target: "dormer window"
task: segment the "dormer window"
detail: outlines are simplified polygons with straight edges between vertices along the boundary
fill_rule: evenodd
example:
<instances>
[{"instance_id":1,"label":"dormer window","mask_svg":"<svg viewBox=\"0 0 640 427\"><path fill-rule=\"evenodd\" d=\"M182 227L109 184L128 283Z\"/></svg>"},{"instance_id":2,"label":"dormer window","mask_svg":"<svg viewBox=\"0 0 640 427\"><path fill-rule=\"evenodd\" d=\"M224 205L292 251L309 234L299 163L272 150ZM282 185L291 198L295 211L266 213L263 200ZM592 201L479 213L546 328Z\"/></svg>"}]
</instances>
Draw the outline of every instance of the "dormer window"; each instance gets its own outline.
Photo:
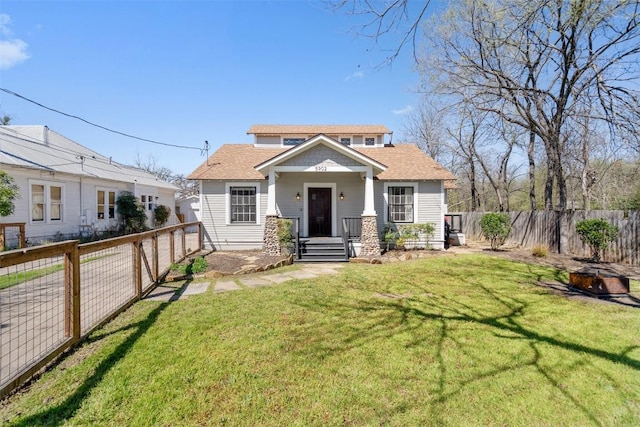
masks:
<instances>
[{"instance_id":1,"label":"dormer window","mask_svg":"<svg viewBox=\"0 0 640 427\"><path fill-rule=\"evenodd\" d=\"M375 144L375 138L371 137L366 137L365 140L365 146L374 146Z\"/></svg>"},{"instance_id":2,"label":"dormer window","mask_svg":"<svg viewBox=\"0 0 640 427\"><path fill-rule=\"evenodd\" d=\"M349 137L344 137L340 139L340 142L344 145L351 145L351 138Z\"/></svg>"},{"instance_id":3,"label":"dormer window","mask_svg":"<svg viewBox=\"0 0 640 427\"><path fill-rule=\"evenodd\" d=\"M291 146L298 145L304 142L305 140L305 138L283 138L283 145L287 146Z\"/></svg>"}]
</instances>

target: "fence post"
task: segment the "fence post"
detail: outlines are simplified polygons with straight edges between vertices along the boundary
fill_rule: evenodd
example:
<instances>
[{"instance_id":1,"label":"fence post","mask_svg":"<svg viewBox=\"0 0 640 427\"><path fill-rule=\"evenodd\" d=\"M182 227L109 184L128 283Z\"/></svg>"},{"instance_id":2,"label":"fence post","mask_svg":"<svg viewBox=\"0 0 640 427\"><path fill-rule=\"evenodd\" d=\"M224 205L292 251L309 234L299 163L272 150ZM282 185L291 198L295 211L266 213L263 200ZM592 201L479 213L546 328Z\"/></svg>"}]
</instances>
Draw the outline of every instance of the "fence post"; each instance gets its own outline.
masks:
<instances>
[{"instance_id":1,"label":"fence post","mask_svg":"<svg viewBox=\"0 0 640 427\"><path fill-rule=\"evenodd\" d=\"M21 223L19 224L20 242L20 248L26 248L26 242L25 227L25 223Z\"/></svg>"},{"instance_id":2,"label":"fence post","mask_svg":"<svg viewBox=\"0 0 640 427\"><path fill-rule=\"evenodd\" d=\"M158 237L158 233L153 231L152 238L152 242L153 264L153 282L157 282L159 275L159 258Z\"/></svg>"},{"instance_id":3,"label":"fence post","mask_svg":"<svg viewBox=\"0 0 640 427\"><path fill-rule=\"evenodd\" d=\"M80 309L80 262L79 257L78 240L73 245L70 250L65 251L64 260L64 277L65 299L64 310L65 308L65 337L74 337L74 341L79 339L81 334Z\"/></svg>"},{"instance_id":4,"label":"fence post","mask_svg":"<svg viewBox=\"0 0 640 427\"><path fill-rule=\"evenodd\" d=\"M139 235L138 238L132 243L133 247L133 260L134 272L133 270L135 287L136 296L139 300L142 296L142 268L141 252L142 240Z\"/></svg>"},{"instance_id":5,"label":"fence post","mask_svg":"<svg viewBox=\"0 0 640 427\"><path fill-rule=\"evenodd\" d=\"M181 237L181 243L182 247L181 254L181 258L186 256L186 228L183 224L181 230L182 230Z\"/></svg>"},{"instance_id":6,"label":"fence post","mask_svg":"<svg viewBox=\"0 0 640 427\"><path fill-rule=\"evenodd\" d=\"M169 233L170 237L170 263L173 264L175 263L175 230L171 230Z\"/></svg>"}]
</instances>

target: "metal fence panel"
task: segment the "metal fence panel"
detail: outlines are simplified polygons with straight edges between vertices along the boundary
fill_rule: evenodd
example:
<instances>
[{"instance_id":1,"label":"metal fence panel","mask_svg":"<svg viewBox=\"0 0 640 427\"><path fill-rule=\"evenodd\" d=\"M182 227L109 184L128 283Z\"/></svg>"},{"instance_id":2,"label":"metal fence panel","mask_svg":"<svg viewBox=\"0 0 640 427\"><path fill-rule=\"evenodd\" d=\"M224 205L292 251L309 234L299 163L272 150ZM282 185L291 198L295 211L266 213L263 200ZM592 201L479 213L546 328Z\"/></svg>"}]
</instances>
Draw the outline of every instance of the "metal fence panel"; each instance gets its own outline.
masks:
<instances>
[{"instance_id":1,"label":"metal fence panel","mask_svg":"<svg viewBox=\"0 0 640 427\"><path fill-rule=\"evenodd\" d=\"M127 307L155 285L160 275L169 269L172 258L177 261L184 256L201 249L201 223L173 226L148 232L79 245L77 241L72 241L0 253L0 398L14 389L92 330Z\"/></svg>"},{"instance_id":2,"label":"metal fence panel","mask_svg":"<svg viewBox=\"0 0 640 427\"><path fill-rule=\"evenodd\" d=\"M135 297L136 293L134 267L133 244L125 243L116 246L85 254L80 257L81 287L81 322L83 334L91 329L117 311L128 301Z\"/></svg>"},{"instance_id":3,"label":"metal fence panel","mask_svg":"<svg viewBox=\"0 0 640 427\"><path fill-rule=\"evenodd\" d=\"M0 341L0 388L3 387L15 377L37 364L40 360L72 338L66 334L65 301L65 261L63 256L52 256L0 268Z\"/></svg>"}]
</instances>

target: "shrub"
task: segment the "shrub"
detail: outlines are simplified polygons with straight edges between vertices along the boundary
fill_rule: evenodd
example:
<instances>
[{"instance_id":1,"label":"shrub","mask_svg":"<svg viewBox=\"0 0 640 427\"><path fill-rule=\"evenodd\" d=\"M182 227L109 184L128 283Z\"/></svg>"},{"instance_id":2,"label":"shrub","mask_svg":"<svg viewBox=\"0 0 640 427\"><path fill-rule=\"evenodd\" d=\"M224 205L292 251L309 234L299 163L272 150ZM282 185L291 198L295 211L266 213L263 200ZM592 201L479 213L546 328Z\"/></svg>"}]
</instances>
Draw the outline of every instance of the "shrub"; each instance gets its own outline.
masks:
<instances>
[{"instance_id":1,"label":"shrub","mask_svg":"<svg viewBox=\"0 0 640 427\"><path fill-rule=\"evenodd\" d=\"M207 269L208 264L205 258L203 257L197 257L189 264L190 268L190 272L188 267L186 272L195 273L201 273L206 271Z\"/></svg>"},{"instance_id":2,"label":"shrub","mask_svg":"<svg viewBox=\"0 0 640 427\"><path fill-rule=\"evenodd\" d=\"M536 257L542 258L546 258L548 254L548 247L543 245L537 245L532 248L532 255Z\"/></svg>"},{"instance_id":3,"label":"shrub","mask_svg":"<svg viewBox=\"0 0 640 427\"><path fill-rule=\"evenodd\" d=\"M172 211L169 207L162 205L158 205L154 210L154 223L156 227L160 227L164 225L168 220Z\"/></svg>"},{"instance_id":4,"label":"shrub","mask_svg":"<svg viewBox=\"0 0 640 427\"><path fill-rule=\"evenodd\" d=\"M5 217L11 215L14 211L15 207L14 202L15 199L20 197L19 188L15 183L14 179L4 171L0 170L0 217Z\"/></svg>"},{"instance_id":5,"label":"shrub","mask_svg":"<svg viewBox=\"0 0 640 427\"><path fill-rule=\"evenodd\" d=\"M293 237L291 229L293 222L291 219L281 218L277 218L277 231L279 243L283 246L289 246L293 241Z\"/></svg>"},{"instance_id":6,"label":"shrub","mask_svg":"<svg viewBox=\"0 0 640 427\"><path fill-rule=\"evenodd\" d=\"M482 233L490 242L492 250L496 250L503 245L511 230L510 218L508 214L504 213L487 213L481 218L480 223Z\"/></svg>"},{"instance_id":7,"label":"shrub","mask_svg":"<svg viewBox=\"0 0 640 427\"><path fill-rule=\"evenodd\" d=\"M188 264L171 264L170 269L172 271L178 272L182 274L188 274L201 273L207 271L208 263L204 257L201 256L194 259L191 259Z\"/></svg>"},{"instance_id":8,"label":"shrub","mask_svg":"<svg viewBox=\"0 0 640 427\"><path fill-rule=\"evenodd\" d=\"M117 198L116 203L118 212L124 224L125 233L133 233L145 231L147 229L146 224L147 217L143 206L131 192L122 192Z\"/></svg>"},{"instance_id":9,"label":"shrub","mask_svg":"<svg viewBox=\"0 0 640 427\"><path fill-rule=\"evenodd\" d=\"M582 241L590 247L593 261L598 262L600 261L602 252L616 239L618 231L618 227L611 224L604 219L598 218L600 219L588 219L581 221L576 224L576 231L580 236Z\"/></svg>"}]
</instances>

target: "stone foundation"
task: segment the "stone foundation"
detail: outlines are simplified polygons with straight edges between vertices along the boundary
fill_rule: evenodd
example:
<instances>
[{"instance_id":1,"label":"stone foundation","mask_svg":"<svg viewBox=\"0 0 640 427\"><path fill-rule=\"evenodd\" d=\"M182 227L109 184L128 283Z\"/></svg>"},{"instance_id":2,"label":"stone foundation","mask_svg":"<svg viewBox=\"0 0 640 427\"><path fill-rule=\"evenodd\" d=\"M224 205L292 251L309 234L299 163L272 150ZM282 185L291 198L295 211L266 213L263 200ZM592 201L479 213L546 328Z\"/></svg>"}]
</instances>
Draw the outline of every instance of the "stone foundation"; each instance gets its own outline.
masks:
<instances>
[{"instance_id":1,"label":"stone foundation","mask_svg":"<svg viewBox=\"0 0 640 427\"><path fill-rule=\"evenodd\" d=\"M263 247L262 251L264 255L275 256L281 255L280 242L279 243L277 223L278 217L277 215L268 215L265 219L265 224L263 242Z\"/></svg>"},{"instance_id":2,"label":"stone foundation","mask_svg":"<svg viewBox=\"0 0 640 427\"><path fill-rule=\"evenodd\" d=\"M377 227L377 216L366 216L362 215L361 244L360 257L380 256L381 252L380 248L380 244Z\"/></svg>"}]
</instances>

